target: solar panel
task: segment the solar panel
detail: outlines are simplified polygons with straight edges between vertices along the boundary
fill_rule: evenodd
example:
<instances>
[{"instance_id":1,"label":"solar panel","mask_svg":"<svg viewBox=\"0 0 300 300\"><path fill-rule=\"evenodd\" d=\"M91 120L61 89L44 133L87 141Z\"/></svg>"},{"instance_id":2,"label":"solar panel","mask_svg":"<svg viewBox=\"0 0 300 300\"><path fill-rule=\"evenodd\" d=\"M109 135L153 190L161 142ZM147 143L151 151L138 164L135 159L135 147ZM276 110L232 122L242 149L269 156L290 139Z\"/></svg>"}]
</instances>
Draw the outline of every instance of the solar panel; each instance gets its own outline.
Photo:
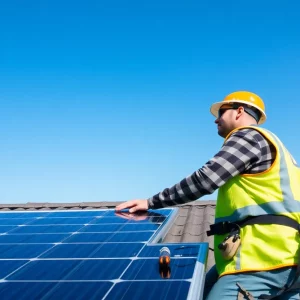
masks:
<instances>
[{"instance_id":1,"label":"solar panel","mask_svg":"<svg viewBox=\"0 0 300 300\"><path fill-rule=\"evenodd\" d=\"M85 299L196 299L201 299L202 295L205 265L208 248L208 243L181 244L162 244L161 242L175 218L177 209L161 209L133 215L125 212L117 213L113 210L69 211L17 212L0 212L0 295L2 299ZM167 246L171 252L170 274L166 277L160 272L158 262L160 250L163 246Z\"/></svg>"}]
</instances>

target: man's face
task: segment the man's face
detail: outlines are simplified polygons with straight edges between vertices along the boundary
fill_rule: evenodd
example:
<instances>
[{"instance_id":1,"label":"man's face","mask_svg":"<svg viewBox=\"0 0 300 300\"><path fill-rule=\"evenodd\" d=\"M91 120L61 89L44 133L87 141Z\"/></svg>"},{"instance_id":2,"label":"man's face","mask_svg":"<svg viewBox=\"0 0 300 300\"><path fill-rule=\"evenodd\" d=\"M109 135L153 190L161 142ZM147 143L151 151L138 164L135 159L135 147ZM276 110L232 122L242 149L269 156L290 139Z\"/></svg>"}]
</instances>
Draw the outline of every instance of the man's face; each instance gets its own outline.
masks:
<instances>
[{"instance_id":1,"label":"man's face","mask_svg":"<svg viewBox=\"0 0 300 300\"><path fill-rule=\"evenodd\" d=\"M234 125L234 116L236 113L236 109L230 104L225 104L219 109L219 113L218 117L215 121L216 125L217 123L218 133L219 135L224 138L235 128Z\"/></svg>"}]
</instances>

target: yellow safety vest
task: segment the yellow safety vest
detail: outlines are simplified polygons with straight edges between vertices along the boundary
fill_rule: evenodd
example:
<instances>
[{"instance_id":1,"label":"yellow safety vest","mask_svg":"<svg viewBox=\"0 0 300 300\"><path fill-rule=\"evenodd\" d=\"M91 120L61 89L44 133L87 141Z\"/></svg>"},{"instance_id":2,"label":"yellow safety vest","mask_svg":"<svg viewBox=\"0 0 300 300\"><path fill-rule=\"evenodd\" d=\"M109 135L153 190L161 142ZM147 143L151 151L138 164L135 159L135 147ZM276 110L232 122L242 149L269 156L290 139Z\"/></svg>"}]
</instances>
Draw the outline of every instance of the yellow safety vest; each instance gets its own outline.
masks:
<instances>
[{"instance_id":1,"label":"yellow safety vest","mask_svg":"<svg viewBox=\"0 0 300 300\"><path fill-rule=\"evenodd\" d=\"M228 181L219 189L215 215L215 223L226 221L232 222L242 220L249 216L258 216L270 214L280 215L284 215L293 219L300 223L300 168L280 140L274 134L267 130L254 126L238 128L229 133L225 140L236 131L245 128L252 128L260 133L271 143L276 147L276 157L274 162L269 169L261 173L237 175ZM229 261L224 260L217 246L223 241L226 235L214 235L215 255L216 265L219 275L250 271L261 271L296 265L298 260L297 252L300 241L298 232L294 229L286 226L272 224L270 225L262 225L257 224L246 226L242 228L240 233L241 239L241 244L235 256Z\"/></svg>"}]
</instances>

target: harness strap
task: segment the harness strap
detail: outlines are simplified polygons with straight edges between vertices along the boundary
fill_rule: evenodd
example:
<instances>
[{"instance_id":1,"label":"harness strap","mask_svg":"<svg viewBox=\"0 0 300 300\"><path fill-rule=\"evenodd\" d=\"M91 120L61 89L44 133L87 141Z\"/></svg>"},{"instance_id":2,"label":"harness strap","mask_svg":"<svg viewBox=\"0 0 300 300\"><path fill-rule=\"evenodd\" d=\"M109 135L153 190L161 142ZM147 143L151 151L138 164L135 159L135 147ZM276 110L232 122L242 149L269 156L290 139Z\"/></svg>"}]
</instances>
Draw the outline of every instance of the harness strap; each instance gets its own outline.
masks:
<instances>
[{"instance_id":1,"label":"harness strap","mask_svg":"<svg viewBox=\"0 0 300 300\"><path fill-rule=\"evenodd\" d=\"M220 235L228 233L235 229L249 225L260 224L262 225L273 224L281 225L291 227L300 232L300 224L296 221L288 217L281 215L262 215L258 216L250 216L244 219L244 220L232 222L227 221L223 222L219 222L210 226L210 230L208 231L207 232L207 236L216 235Z\"/></svg>"}]
</instances>

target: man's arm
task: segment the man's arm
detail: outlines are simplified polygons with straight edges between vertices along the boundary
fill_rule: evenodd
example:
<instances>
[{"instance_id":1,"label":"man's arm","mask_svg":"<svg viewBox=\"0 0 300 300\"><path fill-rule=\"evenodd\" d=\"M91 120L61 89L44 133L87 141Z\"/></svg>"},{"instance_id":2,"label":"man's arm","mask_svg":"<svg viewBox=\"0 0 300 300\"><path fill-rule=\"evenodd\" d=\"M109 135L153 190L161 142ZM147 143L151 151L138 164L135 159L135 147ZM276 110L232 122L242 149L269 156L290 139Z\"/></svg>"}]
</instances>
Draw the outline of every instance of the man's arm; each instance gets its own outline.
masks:
<instances>
[{"instance_id":1,"label":"man's arm","mask_svg":"<svg viewBox=\"0 0 300 300\"><path fill-rule=\"evenodd\" d=\"M210 194L220 187L231 178L239 174L250 172L252 167L256 166L257 162L261 160L262 148L269 148L269 145L262 135L255 130L251 129L244 129L234 133L226 142L218 153L201 168L172 187L164 189L163 191L146 200L134 200L126 202L116 207L117 210L126 208L130 208L130 212L141 210L146 210L149 208L159 208L181 204L193 201L205 195Z\"/></svg>"}]
</instances>

